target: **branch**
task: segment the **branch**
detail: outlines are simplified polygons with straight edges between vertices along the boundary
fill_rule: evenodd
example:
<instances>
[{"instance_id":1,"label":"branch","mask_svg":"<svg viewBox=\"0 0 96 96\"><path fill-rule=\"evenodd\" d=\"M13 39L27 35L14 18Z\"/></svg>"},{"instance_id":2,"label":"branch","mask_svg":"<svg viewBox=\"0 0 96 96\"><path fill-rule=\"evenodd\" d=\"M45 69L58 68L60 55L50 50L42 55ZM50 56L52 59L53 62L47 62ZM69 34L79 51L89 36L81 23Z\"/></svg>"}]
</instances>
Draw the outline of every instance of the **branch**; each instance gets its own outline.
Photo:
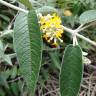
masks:
<instances>
[{"instance_id":1,"label":"branch","mask_svg":"<svg viewBox=\"0 0 96 96\"><path fill-rule=\"evenodd\" d=\"M28 13L28 11L21 8L13 5L9 3L5 2L7 1L0 0L0 3L4 5L9 7L18 11L22 11L23 12Z\"/></svg>"},{"instance_id":2,"label":"branch","mask_svg":"<svg viewBox=\"0 0 96 96\"><path fill-rule=\"evenodd\" d=\"M64 26L64 30L72 34L74 34L74 32L76 32L76 36L86 41L95 46L96 46L96 42L93 41L88 38L84 37L84 36L79 34L78 31L79 30L73 30L68 28Z\"/></svg>"},{"instance_id":3,"label":"branch","mask_svg":"<svg viewBox=\"0 0 96 96\"><path fill-rule=\"evenodd\" d=\"M88 28L94 25L96 25L96 22L94 22L90 23L90 24L83 27L78 30L78 32L79 32Z\"/></svg>"},{"instance_id":4,"label":"branch","mask_svg":"<svg viewBox=\"0 0 96 96\"><path fill-rule=\"evenodd\" d=\"M9 34L13 33L13 30L7 30L3 32L1 32L0 38L1 38Z\"/></svg>"},{"instance_id":5,"label":"branch","mask_svg":"<svg viewBox=\"0 0 96 96\"><path fill-rule=\"evenodd\" d=\"M86 28L84 28L81 30L82 29L74 30L73 30L64 26L64 30L72 34L74 34L74 32L76 32L76 36L86 41L95 46L96 46L96 42L93 41L88 38L85 37L79 34L78 32L82 31L84 29ZM28 13L28 11L21 8L15 6L2 0L0 0L0 3L4 5L14 9L20 11L27 13ZM81 25L80 29L82 27Z\"/></svg>"}]
</instances>

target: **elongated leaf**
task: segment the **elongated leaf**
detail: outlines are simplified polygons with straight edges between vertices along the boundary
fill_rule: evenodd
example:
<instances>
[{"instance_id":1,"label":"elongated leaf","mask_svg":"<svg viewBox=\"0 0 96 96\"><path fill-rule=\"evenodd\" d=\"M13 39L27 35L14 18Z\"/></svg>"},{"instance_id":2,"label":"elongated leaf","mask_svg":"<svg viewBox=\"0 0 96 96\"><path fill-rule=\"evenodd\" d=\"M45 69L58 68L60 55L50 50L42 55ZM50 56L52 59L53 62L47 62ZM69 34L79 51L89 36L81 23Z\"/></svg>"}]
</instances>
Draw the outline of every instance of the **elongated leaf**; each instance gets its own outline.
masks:
<instances>
[{"instance_id":1,"label":"elongated leaf","mask_svg":"<svg viewBox=\"0 0 96 96\"><path fill-rule=\"evenodd\" d=\"M83 24L89 23L96 20L96 10L91 10L87 11L81 14L79 18L80 19L80 23Z\"/></svg>"},{"instance_id":2,"label":"elongated leaf","mask_svg":"<svg viewBox=\"0 0 96 96\"><path fill-rule=\"evenodd\" d=\"M30 91L31 89L31 93L34 93L34 91L37 79L38 79L38 75L41 63L41 57L42 51L41 53L42 48L42 44L41 35L39 28L39 26L38 22L37 17L34 11L33 10L29 12L28 15L24 13L20 13L17 17L15 22L14 31L14 45L18 60L20 64L20 71L24 78L26 82L29 89ZM32 96L34 96L33 94Z\"/></svg>"},{"instance_id":3,"label":"elongated leaf","mask_svg":"<svg viewBox=\"0 0 96 96\"><path fill-rule=\"evenodd\" d=\"M77 96L80 86L82 75L82 54L81 50L79 46L67 45L69 46L65 49L64 56L61 69L60 80L60 90L61 96Z\"/></svg>"},{"instance_id":4,"label":"elongated leaf","mask_svg":"<svg viewBox=\"0 0 96 96\"><path fill-rule=\"evenodd\" d=\"M32 9L32 5L30 1L28 0L17 0L26 6L27 8Z\"/></svg>"}]
</instances>

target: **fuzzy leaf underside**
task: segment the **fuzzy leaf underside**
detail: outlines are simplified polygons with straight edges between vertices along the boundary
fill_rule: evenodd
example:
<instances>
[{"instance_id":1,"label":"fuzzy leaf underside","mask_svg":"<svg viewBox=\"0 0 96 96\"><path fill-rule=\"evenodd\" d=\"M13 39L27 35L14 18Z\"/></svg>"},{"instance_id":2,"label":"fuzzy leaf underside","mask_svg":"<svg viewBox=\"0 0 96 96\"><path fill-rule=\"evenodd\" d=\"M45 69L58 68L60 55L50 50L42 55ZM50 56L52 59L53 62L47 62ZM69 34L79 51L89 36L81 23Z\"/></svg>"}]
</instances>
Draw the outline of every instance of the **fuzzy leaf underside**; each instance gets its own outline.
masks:
<instances>
[{"instance_id":1,"label":"fuzzy leaf underside","mask_svg":"<svg viewBox=\"0 0 96 96\"><path fill-rule=\"evenodd\" d=\"M95 21L96 21L96 10L90 10L86 11L80 15L79 19L81 24L84 24L89 23Z\"/></svg>"},{"instance_id":2,"label":"fuzzy leaf underside","mask_svg":"<svg viewBox=\"0 0 96 96\"><path fill-rule=\"evenodd\" d=\"M36 86L36 82L38 78L39 70L41 65L42 49L42 44L41 35L39 27L38 20L36 14L34 10L31 11L27 14L20 12L15 21L14 30L14 45L17 56L17 58L20 64L20 72L23 76L26 82L28 89L32 92L30 93L34 94L35 86ZM33 94L32 96L34 96Z\"/></svg>"}]
</instances>

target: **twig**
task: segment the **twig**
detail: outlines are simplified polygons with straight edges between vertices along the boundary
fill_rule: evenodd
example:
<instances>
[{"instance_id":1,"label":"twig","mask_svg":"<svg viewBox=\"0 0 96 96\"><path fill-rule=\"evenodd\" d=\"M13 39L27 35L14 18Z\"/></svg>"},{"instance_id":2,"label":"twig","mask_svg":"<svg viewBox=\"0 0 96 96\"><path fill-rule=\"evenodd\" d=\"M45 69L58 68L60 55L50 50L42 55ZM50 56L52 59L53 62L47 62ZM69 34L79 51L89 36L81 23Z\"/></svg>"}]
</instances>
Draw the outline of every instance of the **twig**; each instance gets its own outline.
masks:
<instances>
[{"instance_id":1,"label":"twig","mask_svg":"<svg viewBox=\"0 0 96 96\"><path fill-rule=\"evenodd\" d=\"M56 48L44 48L43 51L54 51L64 49L63 47L59 48L58 47Z\"/></svg>"},{"instance_id":2,"label":"twig","mask_svg":"<svg viewBox=\"0 0 96 96\"><path fill-rule=\"evenodd\" d=\"M83 24L82 24L75 30L79 30L77 32L85 25Z\"/></svg>"},{"instance_id":3,"label":"twig","mask_svg":"<svg viewBox=\"0 0 96 96\"><path fill-rule=\"evenodd\" d=\"M95 85L93 90L91 96L95 96L96 89L96 85Z\"/></svg>"},{"instance_id":4,"label":"twig","mask_svg":"<svg viewBox=\"0 0 96 96\"><path fill-rule=\"evenodd\" d=\"M52 93L59 91L59 88L56 89L51 91L50 91L44 94L43 96L46 96Z\"/></svg>"},{"instance_id":5,"label":"twig","mask_svg":"<svg viewBox=\"0 0 96 96\"><path fill-rule=\"evenodd\" d=\"M94 25L96 25L96 22L92 22L94 23L90 23L90 24L83 27L78 30L78 32L79 32L88 28Z\"/></svg>"},{"instance_id":6,"label":"twig","mask_svg":"<svg viewBox=\"0 0 96 96\"><path fill-rule=\"evenodd\" d=\"M14 30L5 30L5 32L2 32L0 36L0 38L4 37L4 36L9 34L14 32L12 31Z\"/></svg>"},{"instance_id":7,"label":"twig","mask_svg":"<svg viewBox=\"0 0 96 96\"><path fill-rule=\"evenodd\" d=\"M84 96L82 95L86 92L85 91L81 91L80 96Z\"/></svg>"},{"instance_id":8,"label":"twig","mask_svg":"<svg viewBox=\"0 0 96 96\"><path fill-rule=\"evenodd\" d=\"M95 66L91 64L90 63L89 68L95 69L93 70L96 70L96 66Z\"/></svg>"},{"instance_id":9,"label":"twig","mask_svg":"<svg viewBox=\"0 0 96 96\"><path fill-rule=\"evenodd\" d=\"M14 54L9 54L9 57L12 58L16 57L16 53L12 53Z\"/></svg>"},{"instance_id":10,"label":"twig","mask_svg":"<svg viewBox=\"0 0 96 96\"><path fill-rule=\"evenodd\" d=\"M92 84L91 80L91 76L90 75L89 79L90 77L88 87L88 93L87 91L88 96L92 95L91 94L91 82Z\"/></svg>"},{"instance_id":11,"label":"twig","mask_svg":"<svg viewBox=\"0 0 96 96\"><path fill-rule=\"evenodd\" d=\"M23 9L19 7L17 7L11 4L6 2L7 1L0 0L0 3L13 9L27 13L28 13L28 11Z\"/></svg>"},{"instance_id":12,"label":"twig","mask_svg":"<svg viewBox=\"0 0 96 96\"><path fill-rule=\"evenodd\" d=\"M8 28L6 29L10 30L13 24L13 23L18 15L19 12L17 12L17 13L8 26Z\"/></svg>"},{"instance_id":13,"label":"twig","mask_svg":"<svg viewBox=\"0 0 96 96\"><path fill-rule=\"evenodd\" d=\"M11 83L12 83L17 81L23 79L23 77L18 77L14 79L6 82Z\"/></svg>"},{"instance_id":14,"label":"twig","mask_svg":"<svg viewBox=\"0 0 96 96\"><path fill-rule=\"evenodd\" d=\"M77 33L78 31L77 30L72 30L72 29L70 29L64 26L64 30L70 33L73 34L74 32L76 32L76 36L90 43L91 44L95 46L96 46L96 42L93 41L88 38L85 37L82 35L79 34L79 33ZM76 31L77 31L77 32Z\"/></svg>"}]
</instances>

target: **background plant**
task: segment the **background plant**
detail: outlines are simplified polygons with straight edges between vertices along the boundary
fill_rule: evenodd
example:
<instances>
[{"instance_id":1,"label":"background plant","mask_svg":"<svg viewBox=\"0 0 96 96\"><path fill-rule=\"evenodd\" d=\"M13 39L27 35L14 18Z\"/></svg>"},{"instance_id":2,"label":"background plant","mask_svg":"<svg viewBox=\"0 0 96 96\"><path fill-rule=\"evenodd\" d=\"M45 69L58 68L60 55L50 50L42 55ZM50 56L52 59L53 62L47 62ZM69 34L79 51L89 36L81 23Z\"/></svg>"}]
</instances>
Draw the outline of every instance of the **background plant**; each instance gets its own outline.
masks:
<instances>
[{"instance_id":1,"label":"background plant","mask_svg":"<svg viewBox=\"0 0 96 96\"><path fill-rule=\"evenodd\" d=\"M1 92L1 96L8 94L9 96L14 95L18 96L19 95L27 94L26 82L25 84L24 80L19 71L19 66L16 60L16 55L13 48L13 41L12 43L13 35L13 31L15 31L10 29L13 29L14 19L17 18L17 14L15 17L14 15L16 12L12 10L15 13L11 15L14 16L10 18L7 22L11 22L11 23L8 23L8 25L5 23L1 26L1 52L3 54L1 57L2 61L0 70L1 70L0 80L2 85ZM95 9L95 4L93 0L93 3L89 1L84 2L77 0L79 1L73 0L74 1L67 0L63 2L65 3L61 3L58 1L42 1L42 2L38 0L39 1L36 1L32 0L32 4L38 14L39 11L46 15L47 13L56 12L62 17L62 22L64 22L64 26L65 25L74 29L78 27L80 25L79 18L80 14L87 10L94 9ZM71 43L72 38L70 34L67 34L67 32L64 32L64 37L63 35L64 43L63 45L61 42L59 48L51 48L54 47L50 44L45 44L48 42L44 41L43 52L43 57L41 70L38 82L38 86L37 89L39 88L43 90L43 91L45 94L47 90L45 88L44 90L46 81L48 81L50 77L50 70L52 71L51 73L58 74L58 71L59 73L61 66L60 68L61 59L63 54L62 53L65 48L66 45L70 43ZM82 32L83 35L88 36L95 41L95 31L94 24L91 25L93 26L87 29L89 30L83 30L87 32ZM95 51L95 48L88 44L83 40L80 39L79 42L83 49L87 51L87 50L91 50L90 49ZM65 10L70 10L71 13L72 11L72 16L65 16L63 15ZM22 2L22 3L27 6L25 7L20 4L19 5L21 8L26 8L30 9L28 1L27 3ZM14 1L11 0L10 3L14 3L16 5L18 5L18 4L16 0ZM86 22L86 21L87 20L83 19L85 23L89 23L87 24L89 25L91 19L88 19L90 20ZM6 22L6 19L4 19L4 16L0 17L4 20L0 19L3 22ZM96 16L93 16L94 20L92 20L92 21L96 20L94 17L96 17ZM1 10L0 13L1 15L1 11L4 11L4 10ZM2 15L4 15L4 13L2 12ZM23 28L23 24L19 24L22 25ZM15 49L17 50L19 47ZM26 65L27 66L26 69L29 67ZM2 7L3 5L0 4ZM77 9L78 7L78 10L74 10ZM19 1L21 2L23 0ZM12 20L12 21L13 22L9 21ZM33 26L32 24L31 28ZM65 31L67 31L66 28ZM58 91L58 89L55 90ZM66 5L68 6L63 6ZM4 26L4 24L5 24L5 27ZM25 39L27 38L26 36ZM76 6L77 4L77 8ZM47 12L46 10L47 8ZM91 14L93 14L92 12ZM89 31L90 29L90 33ZM18 45L20 45L19 43ZM11 61L12 59L12 63ZM47 71L46 69L47 67ZM56 78L58 78L57 76ZM37 94L39 94L38 92ZM42 92L41 94L43 94ZM89 5L91 6L88 6ZM76 11L78 12L75 12ZM5 15L6 17L6 14ZM82 29L82 26L81 27Z\"/></svg>"}]
</instances>

